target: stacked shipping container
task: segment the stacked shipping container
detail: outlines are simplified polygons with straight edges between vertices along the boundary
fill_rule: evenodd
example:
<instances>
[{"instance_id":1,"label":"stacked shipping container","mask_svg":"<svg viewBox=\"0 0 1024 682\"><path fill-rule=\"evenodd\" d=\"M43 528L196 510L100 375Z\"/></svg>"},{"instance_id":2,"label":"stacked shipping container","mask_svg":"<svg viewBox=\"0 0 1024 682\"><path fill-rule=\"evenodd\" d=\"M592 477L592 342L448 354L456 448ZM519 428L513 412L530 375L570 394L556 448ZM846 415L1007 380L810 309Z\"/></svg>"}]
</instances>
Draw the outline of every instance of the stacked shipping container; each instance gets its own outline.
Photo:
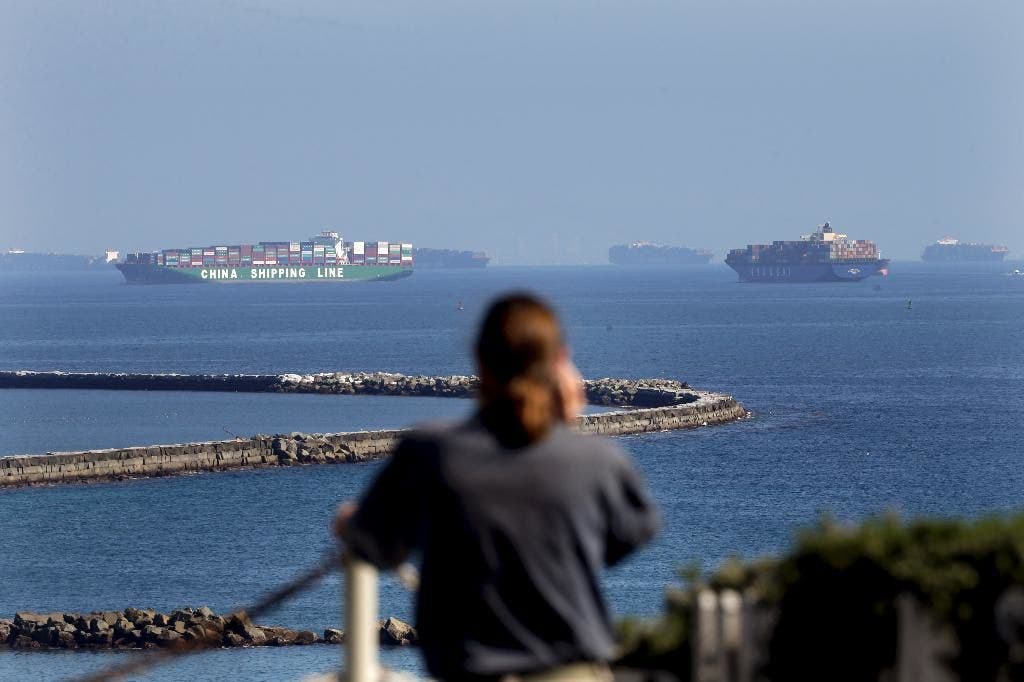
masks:
<instances>
[{"instance_id":1,"label":"stacked shipping container","mask_svg":"<svg viewBox=\"0 0 1024 682\"><path fill-rule=\"evenodd\" d=\"M398 265L411 267L413 263L412 244L382 241L374 242L357 241L344 243L320 240L300 242L260 242L256 244L207 246L128 254L126 260L131 263L148 264L182 268L299 265L309 266L346 264L357 265Z\"/></svg>"},{"instance_id":2,"label":"stacked shipping container","mask_svg":"<svg viewBox=\"0 0 1024 682\"><path fill-rule=\"evenodd\" d=\"M874 259L878 258L879 253L876 245L872 242L865 240L854 240L842 242L831 242L831 257L836 260L853 260Z\"/></svg>"}]
</instances>

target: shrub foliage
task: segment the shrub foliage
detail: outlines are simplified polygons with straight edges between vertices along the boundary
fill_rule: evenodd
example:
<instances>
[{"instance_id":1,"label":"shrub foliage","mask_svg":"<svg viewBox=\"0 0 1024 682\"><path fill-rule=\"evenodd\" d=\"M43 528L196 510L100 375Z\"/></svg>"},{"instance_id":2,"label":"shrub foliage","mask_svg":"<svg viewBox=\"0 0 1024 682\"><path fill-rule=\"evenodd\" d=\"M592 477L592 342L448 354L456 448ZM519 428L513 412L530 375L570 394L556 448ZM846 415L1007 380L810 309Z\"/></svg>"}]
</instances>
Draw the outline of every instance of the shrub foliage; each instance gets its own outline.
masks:
<instances>
[{"instance_id":1,"label":"shrub foliage","mask_svg":"<svg viewBox=\"0 0 1024 682\"><path fill-rule=\"evenodd\" d=\"M739 588L778 612L778 619L768 646L768 664L762 672L770 680L822 679L839 680L876 680L896 663L898 633L897 600L902 594L914 597L929 610L937 623L952 628L959 648L947 665L962 680L1024 680L1024 652L1019 641L1024 614L1010 614L1009 623L1017 628L1017 644L1007 643L1005 603L1001 624L997 622L997 605L1010 588L1024 586L1024 515L967 521L938 519L904 523L894 516L875 517L850 528L825 519L799 535L792 551L778 559L756 562L729 561L707 579L691 579L689 587ZM689 670L690 591L677 591L659 623L642 625L634 622L624 624L624 660L633 665L653 667L669 662L681 673Z\"/></svg>"}]
</instances>

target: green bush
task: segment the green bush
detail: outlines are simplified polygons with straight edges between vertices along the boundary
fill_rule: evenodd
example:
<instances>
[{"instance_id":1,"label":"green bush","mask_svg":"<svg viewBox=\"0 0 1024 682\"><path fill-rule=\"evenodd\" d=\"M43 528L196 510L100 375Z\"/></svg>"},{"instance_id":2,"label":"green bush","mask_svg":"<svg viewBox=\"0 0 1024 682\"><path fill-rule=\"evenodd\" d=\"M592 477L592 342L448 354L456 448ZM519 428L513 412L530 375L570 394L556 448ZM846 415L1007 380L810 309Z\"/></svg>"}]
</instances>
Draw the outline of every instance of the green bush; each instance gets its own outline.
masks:
<instances>
[{"instance_id":1,"label":"green bush","mask_svg":"<svg viewBox=\"0 0 1024 682\"><path fill-rule=\"evenodd\" d=\"M1024 585L1024 515L965 521L938 519L904 523L892 516L873 518L857 526L843 526L826 519L799 535L794 550L779 559L754 563L731 561L705 580L710 587L748 590L764 603L778 609L779 618L770 642L766 677L775 680L795 680L824 675L831 680L876 680L882 671L895 665L897 650L897 597L909 593L927 607L938 623L950 625L958 640L959 652L948 664L961 680L1024 680L1024 657L1018 647L1009 648L996 632L995 603L1009 587ZM663 660L671 648L689 651L689 601L680 597L667 610L660 624L628 627L625 658L637 661L644 652L657 653ZM656 632L659 638L643 638L643 632ZM671 643L665 641L671 632L677 636Z\"/></svg>"}]
</instances>

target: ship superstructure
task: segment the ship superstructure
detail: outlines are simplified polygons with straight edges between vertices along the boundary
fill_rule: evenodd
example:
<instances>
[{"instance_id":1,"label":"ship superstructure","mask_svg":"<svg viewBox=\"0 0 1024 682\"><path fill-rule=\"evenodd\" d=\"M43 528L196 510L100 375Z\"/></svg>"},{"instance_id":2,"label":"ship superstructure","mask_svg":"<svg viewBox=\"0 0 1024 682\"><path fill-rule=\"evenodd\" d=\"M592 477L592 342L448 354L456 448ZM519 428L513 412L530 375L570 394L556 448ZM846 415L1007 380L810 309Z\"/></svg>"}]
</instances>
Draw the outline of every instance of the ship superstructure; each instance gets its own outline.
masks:
<instances>
[{"instance_id":1,"label":"ship superstructure","mask_svg":"<svg viewBox=\"0 0 1024 682\"><path fill-rule=\"evenodd\" d=\"M1009 250L1006 246L967 242L961 242L956 237L946 236L925 248L921 256L922 260L936 262L981 261L1002 261L1007 254Z\"/></svg>"},{"instance_id":2,"label":"ship superstructure","mask_svg":"<svg viewBox=\"0 0 1024 682\"><path fill-rule=\"evenodd\" d=\"M381 241L372 242L360 241L345 242L338 232L325 231L305 241L293 242L262 242L247 244L194 247L128 254L123 263L116 264L128 283L164 283L209 282L221 283L282 281L287 282L389 280L411 275L413 264L412 245L408 243Z\"/></svg>"},{"instance_id":3,"label":"ship superstructure","mask_svg":"<svg viewBox=\"0 0 1024 682\"><path fill-rule=\"evenodd\" d=\"M827 221L813 233L804 235L797 241L774 241L769 244L757 244L729 251L725 262L736 271L741 282L799 282L858 281L875 274L887 274L889 260L882 258L876 244L868 240L852 240L845 234L836 232Z\"/></svg>"}]
</instances>

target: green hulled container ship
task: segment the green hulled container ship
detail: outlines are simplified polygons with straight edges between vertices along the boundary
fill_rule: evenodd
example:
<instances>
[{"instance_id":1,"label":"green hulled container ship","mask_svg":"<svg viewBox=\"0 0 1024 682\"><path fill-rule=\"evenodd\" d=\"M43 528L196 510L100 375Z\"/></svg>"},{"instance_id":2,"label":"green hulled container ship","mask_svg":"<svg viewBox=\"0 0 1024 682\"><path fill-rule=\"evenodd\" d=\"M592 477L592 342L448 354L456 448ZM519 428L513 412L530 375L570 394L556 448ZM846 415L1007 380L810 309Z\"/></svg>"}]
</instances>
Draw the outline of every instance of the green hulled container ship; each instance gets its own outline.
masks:
<instances>
[{"instance_id":1,"label":"green hulled container ship","mask_svg":"<svg viewBox=\"0 0 1024 682\"><path fill-rule=\"evenodd\" d=\"M413 251L410 243L378 241L374 242L355 241L345 242L337 232L324 232L304 242L261 242L254 244L195 247L128 254L124 260L116 264L129 284L306 282L383 281L399 279L411 275L413 270Z\"/></svg>"}]
</instances>

